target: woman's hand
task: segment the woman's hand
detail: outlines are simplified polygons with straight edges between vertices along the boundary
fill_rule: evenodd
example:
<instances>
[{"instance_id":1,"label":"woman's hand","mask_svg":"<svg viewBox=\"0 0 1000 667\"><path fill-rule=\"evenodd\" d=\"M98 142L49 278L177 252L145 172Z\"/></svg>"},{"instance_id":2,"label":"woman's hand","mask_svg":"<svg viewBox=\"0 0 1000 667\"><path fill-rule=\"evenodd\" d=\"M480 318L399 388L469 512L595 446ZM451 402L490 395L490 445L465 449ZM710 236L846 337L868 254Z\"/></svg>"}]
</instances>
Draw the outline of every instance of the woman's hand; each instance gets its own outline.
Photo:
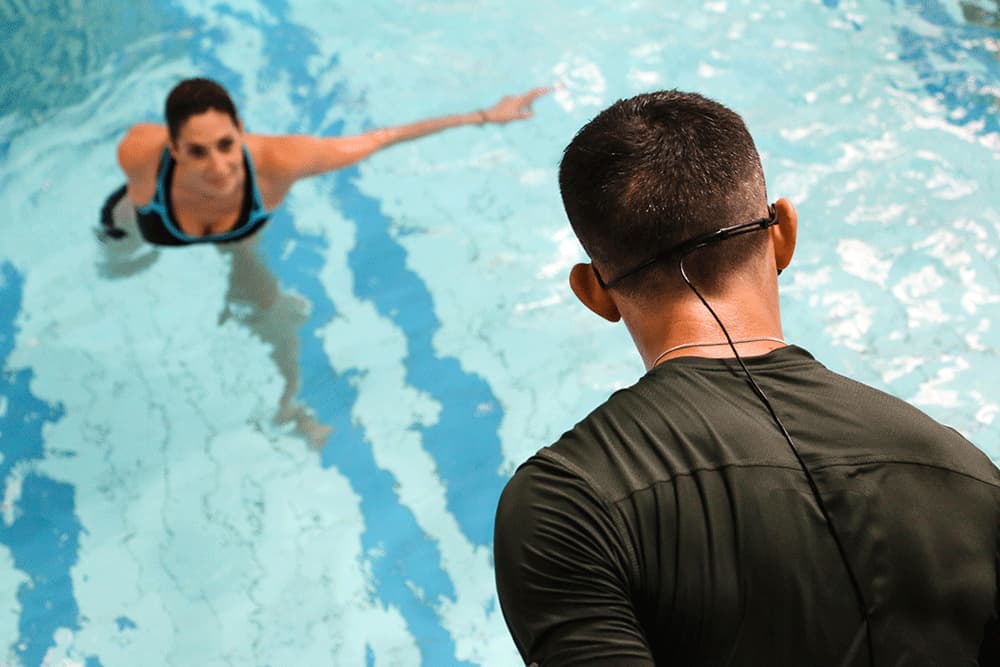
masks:
<instances>
[{"instance_id":1,"label":"woman's hand","mask_svg":"<svg viewBox=\"0 0 1000 667\"><path fill-rule=\"evenodd\" d=\"M531 106L536 99L550 92L550 87L538 87L519 95L510 95L504 97L492 107L484 109L479 112L483 122L487 122L503 124L508 122L530 118L533 114Z\"/></svg>"}]
</instances>

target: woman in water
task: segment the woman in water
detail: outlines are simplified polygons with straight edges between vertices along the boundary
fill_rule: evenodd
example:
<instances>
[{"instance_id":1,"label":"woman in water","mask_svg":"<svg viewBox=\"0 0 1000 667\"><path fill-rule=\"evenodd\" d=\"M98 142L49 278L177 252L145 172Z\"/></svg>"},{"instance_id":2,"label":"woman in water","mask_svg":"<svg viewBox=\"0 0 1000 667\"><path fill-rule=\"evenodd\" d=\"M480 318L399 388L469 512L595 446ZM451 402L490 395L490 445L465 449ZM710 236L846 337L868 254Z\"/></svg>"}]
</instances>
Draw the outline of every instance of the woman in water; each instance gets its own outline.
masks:
<instances>
[{"instance_id":1,"label":"woman in water","mask_svg":"<svg viewBox=\"0 0 1000 667\"><path fill-rule=\"evenodd\" d=\"M378 129L355 136L319 137L300 135L265 135L245 133L235 107L226 90L212 80L197 78L182 81L168 95L165 108L166 124L139 124L132 127L118 146L118 160L128 183L111 197L104 210L110 212L125 195L135 208L139 229L147 242L158 245L183 245L195 243L224 243L250 237L264 225L270 212L280 204L296 180L349 166L388 146L459 126L509 122L531 117L531 103L548 90L539 87L520 95L507 96L491 107L466 113L426 119L403 125ZM123 236L109 214L101 217L105 232L112 237Z\"/></svg>"},{"instance_id":2,"label":"woman in water","mask_svg":"<svg viewBox=\"0 0 1000 667\"><path fill-rule=\"evenodd\" d=\"M123 251L119 260L105 264L105 274L121 276L143 268L156 258L155 252L136 258L131 253L139 242L135 228L148 243L158 246L177 246L211 242L231 257L229 287L220 323L233 316L272 347L272 356L285 381L275 421L292 424L315 446L323 446L331 427L318 423L310 411L293 401L298 389L298 328L305 320L309 308L300 298L281 293L276 279L256 252L257 233L297 180L349 166L386 147L454 127L509 122L531 117L531 103L548 90L540 87L519 95L506 96L489 108L374 130L356 136L326 137L245 133L232 99L221 85L204 78L182 80L168 95L165 107L166 125L140 124L133 126L118 145L118 161L128 181L108 198L101 213L101 240L116 239L109 249Z\"/></svg>"}]
</instances>

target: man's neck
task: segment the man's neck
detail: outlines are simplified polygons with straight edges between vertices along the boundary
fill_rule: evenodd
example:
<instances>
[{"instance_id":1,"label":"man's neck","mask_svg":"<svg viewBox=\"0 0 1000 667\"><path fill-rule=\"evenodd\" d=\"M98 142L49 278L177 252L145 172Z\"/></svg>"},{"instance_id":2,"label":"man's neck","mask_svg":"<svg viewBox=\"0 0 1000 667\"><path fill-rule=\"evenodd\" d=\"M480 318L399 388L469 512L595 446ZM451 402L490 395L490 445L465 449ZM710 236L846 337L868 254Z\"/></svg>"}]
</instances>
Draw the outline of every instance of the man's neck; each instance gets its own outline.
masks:
<instances>
[{"instance_id":1,"label":"man's neck","mask_svg":"<svg viewBox=\"0 0 1000 667\"><path fill-rule=\"evenodd\" d=\"M732 357L733 353L719 324L701 301L691 291L679 298L666 300L655 306L647 304L627 303L620 304L622 316L647 369L667 359L682 356L694 356L718 358ZM706 300L722 322L732 339L742 341L735 346L741 356L753 356L766 353L781 346L782 332L776 290L773 299L762 297L759 291L752 295L735 290L719 296L706 296Z\"/></svg>"}]
</instances>

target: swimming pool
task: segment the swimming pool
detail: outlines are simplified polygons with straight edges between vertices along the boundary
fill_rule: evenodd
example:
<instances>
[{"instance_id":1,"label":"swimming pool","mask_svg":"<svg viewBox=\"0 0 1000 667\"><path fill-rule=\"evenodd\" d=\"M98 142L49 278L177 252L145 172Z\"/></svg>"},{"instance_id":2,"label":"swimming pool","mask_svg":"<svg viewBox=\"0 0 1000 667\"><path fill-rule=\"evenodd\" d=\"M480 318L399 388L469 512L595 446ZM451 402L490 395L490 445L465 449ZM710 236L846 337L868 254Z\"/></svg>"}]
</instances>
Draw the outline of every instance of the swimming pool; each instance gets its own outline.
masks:
<instances>
[{"instance_id":1,"label":"swimming pool","mask_svg":"<svg viewBox=\"0 0 1000 667\"><path fill-rule=\"evenodd\" d=\"M996 257L1000 232L1000 68L995 2L675 2L420 2L165 2L128 9L62 0L5 5L0 122L0 367L0 665L504 665L517 663L494 596L490 551L493 509L502 484L518 464L643 370L625 332L591 316L569 295L565 273L581 256L562 214L555 178L560 151L583 123L616 98L663 86L702 91L742 112L761 149L772 197L787 196L798 205L801 224L797 258L782 279L786 336L834 368L912 401L1000 459L997 384L1000 287ZM135 254L136 263L112 266L91 232L102 198L122 181L114 162L115 143L132 122L158 119L164 94L179 77L209 75L230 87L252 132L343 133L481 106L508 92L557 81L561 89L537 103L534 121L502 127L465 128L393 148L354 168L298 185L262 236L262 252L297 318L298 400L334 432L320 451L272 420L285 381L266 324L225 308L231 258L209 247Z\"/></svg>"}]
</instances>

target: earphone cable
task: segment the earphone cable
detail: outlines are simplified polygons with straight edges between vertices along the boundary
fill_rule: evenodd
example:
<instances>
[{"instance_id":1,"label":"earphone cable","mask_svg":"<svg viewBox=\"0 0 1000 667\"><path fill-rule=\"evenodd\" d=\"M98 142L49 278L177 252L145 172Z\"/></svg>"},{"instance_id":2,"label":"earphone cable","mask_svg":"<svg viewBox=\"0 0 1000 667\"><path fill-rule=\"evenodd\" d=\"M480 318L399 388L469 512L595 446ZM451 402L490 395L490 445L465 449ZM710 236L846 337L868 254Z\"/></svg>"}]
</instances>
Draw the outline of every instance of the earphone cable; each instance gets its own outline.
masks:
<instances>
[{"instance_id":1,"label":"earphone cable","mask_svg":"<svg viewBox=\"0 0 1000 667\"><path fill-rule=\"evenodd\" d=\"M684 257L681 257L679 263L681 277L713 317L725 336L734 355L754 392L767 409L789 446L805 476L815 500L836 546L851 583L865 627L870 666L874 664L874 651L869 616L866 603L858 580L851 565L842 542L823 500L812 474L787 430L763 390L757 383L739 353L728 331L719 317L705 298L690 280L684 269Z\"/></svg>"}]
</instances>

